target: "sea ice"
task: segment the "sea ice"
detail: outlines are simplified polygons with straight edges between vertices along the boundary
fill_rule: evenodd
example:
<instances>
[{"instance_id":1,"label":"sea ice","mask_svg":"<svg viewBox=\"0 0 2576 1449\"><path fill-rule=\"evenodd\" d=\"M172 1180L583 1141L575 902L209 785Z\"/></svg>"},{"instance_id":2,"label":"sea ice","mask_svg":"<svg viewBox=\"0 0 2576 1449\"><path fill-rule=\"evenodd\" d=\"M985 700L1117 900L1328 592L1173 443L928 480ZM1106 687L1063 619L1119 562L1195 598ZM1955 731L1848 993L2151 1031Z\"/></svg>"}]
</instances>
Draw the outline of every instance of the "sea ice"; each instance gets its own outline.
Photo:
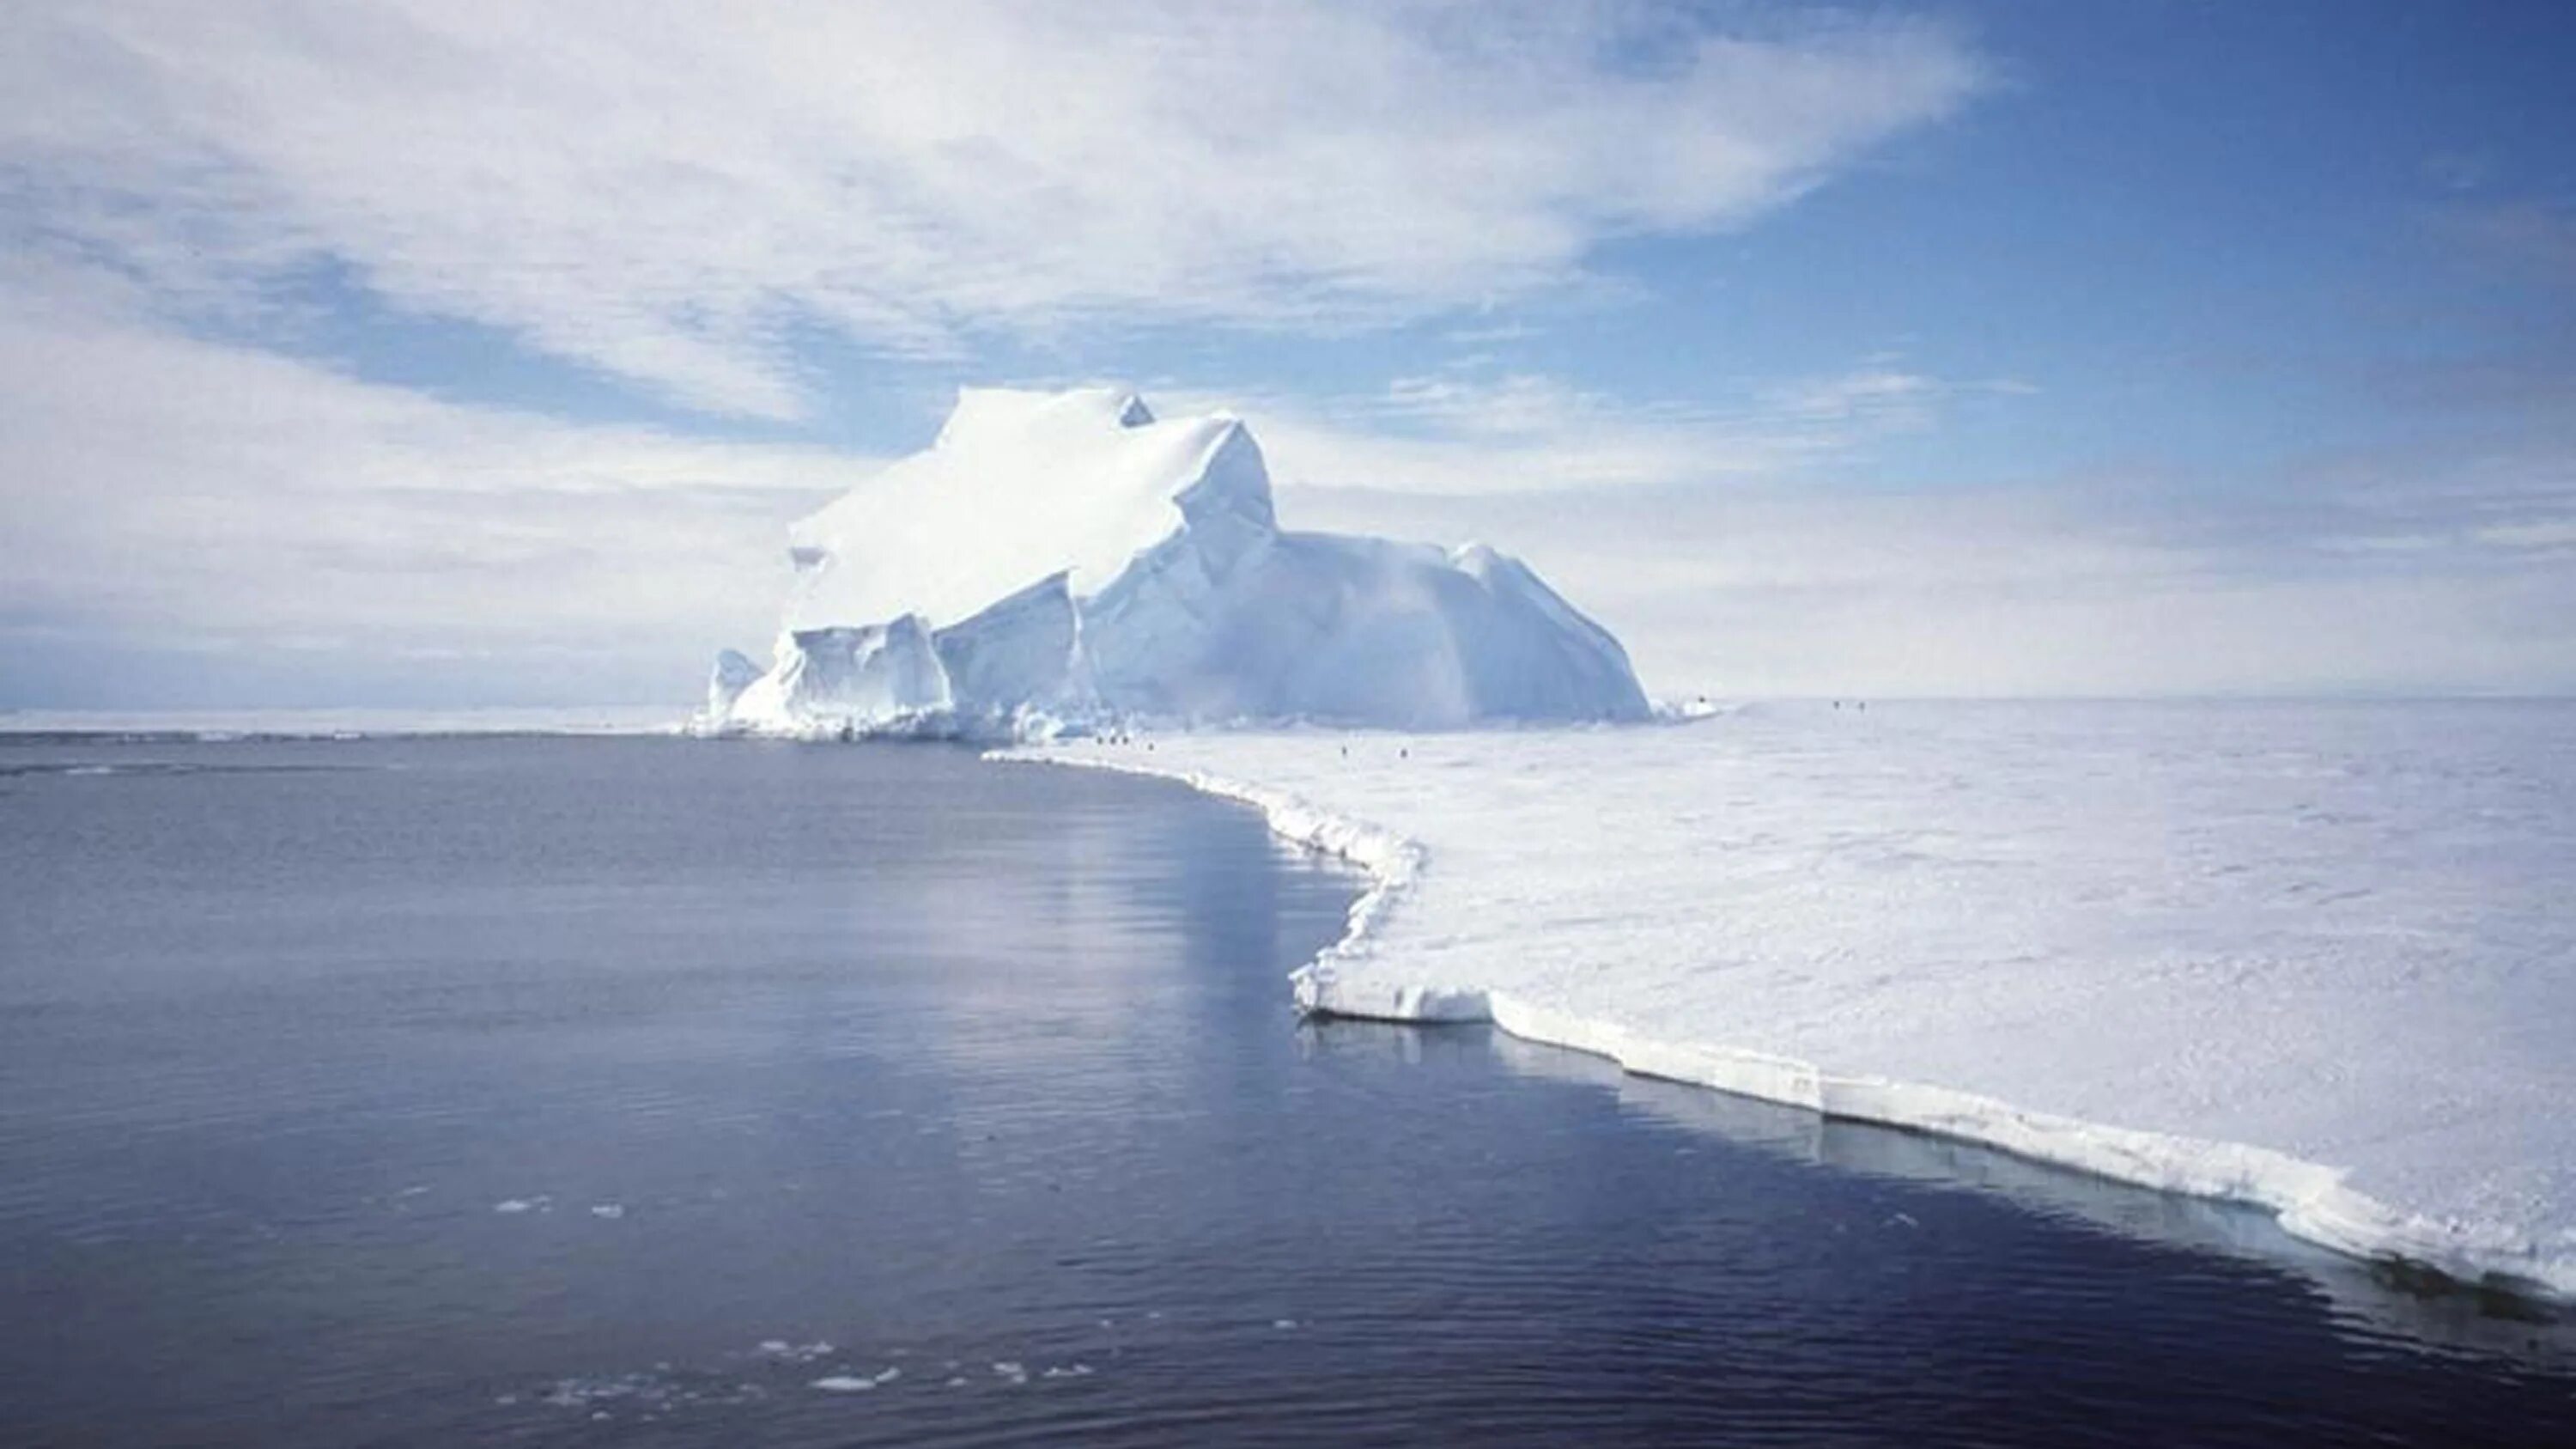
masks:
<instances>
[{"instance_id":1,"label":"sea ice","mask_svg":"<svg viewBox=\"0 0 2576 1449\"><path fill-rule=\"evenodd\" d=\"M1174 775L1259 806L1282 835L1349 857L1374 877L1345 939L1295 978L1298 1000L1323 1012L1401 1020L1491 1020L1517 1036L1598 1052L1637 1072L1949 1135L2151 1186L2263 1205L2311 1241L2576 1296L2576 1030L2576 705L2241 704L1760 706L1670 727L1407 736L1321 732L1158 736L1156 752L1086 740L1016 754Z\"/></svg>"}]
</instances>

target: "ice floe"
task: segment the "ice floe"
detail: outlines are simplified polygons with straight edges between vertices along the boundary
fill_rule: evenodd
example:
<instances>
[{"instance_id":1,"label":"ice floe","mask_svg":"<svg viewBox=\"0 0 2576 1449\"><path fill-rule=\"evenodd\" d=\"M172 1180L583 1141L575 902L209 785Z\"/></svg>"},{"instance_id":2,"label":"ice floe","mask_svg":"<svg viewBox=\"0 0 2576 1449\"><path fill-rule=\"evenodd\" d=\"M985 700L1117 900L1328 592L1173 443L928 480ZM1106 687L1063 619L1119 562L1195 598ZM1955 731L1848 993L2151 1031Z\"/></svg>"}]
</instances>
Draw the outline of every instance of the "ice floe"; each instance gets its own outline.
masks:
<instances>
[{"instance_id":1,"label":"ice floe","mask_svg":"<svg viewBox=\"0 0 2576 1449\"><path fill-rule=\"evenodd\" d=\"M2307 1240L2522 1291L2576 1292L2576 922L2564 900L2576 872L2576 707L2561 705L2175 705L1749 707L1673 728L1399 736L1318 731L1161 735L1154 752L1078 741L1015 755L1165 774L1257 806L1283 837L1351 859L1372 877L1345 938L1294 978L1297 1001L1318 1012L1404 1021L1491 1021L1517 1036L1597 1053L1639 1073L1954 1137L2152 1187L2263 1206Z\"/></svg>"}]
</instances>

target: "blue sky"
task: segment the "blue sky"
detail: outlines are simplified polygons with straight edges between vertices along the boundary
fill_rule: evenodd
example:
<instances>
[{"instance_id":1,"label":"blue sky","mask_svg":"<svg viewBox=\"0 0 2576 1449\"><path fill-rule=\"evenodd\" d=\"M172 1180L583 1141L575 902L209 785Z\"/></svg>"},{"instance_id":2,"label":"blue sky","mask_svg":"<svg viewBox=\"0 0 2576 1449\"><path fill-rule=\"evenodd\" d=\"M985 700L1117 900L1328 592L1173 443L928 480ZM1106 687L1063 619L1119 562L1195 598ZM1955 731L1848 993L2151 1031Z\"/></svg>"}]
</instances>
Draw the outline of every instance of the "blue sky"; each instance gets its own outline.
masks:
<instances>
[{"instance_id":1,"label":"blue sky","mask_svg":"<svg viewBox=\"0 0 2576 1449\"><path fill-rule=\"evenodd\" d=\"M1265 441L1289 524L1491 542L1522 554L1627 640L1652 690L1736 694L2564 693L2576 688L2576 166L2576 9L2554 5L2044 3L1863 6L1579 4L648 7L258 3L65 6L20 17L0 56L0 707L683 702L715 647L758 647L774 626L783 524L927 439L957 385L1126 380L1172 409L1234 407Z\"/></svg>"}]
</instances>

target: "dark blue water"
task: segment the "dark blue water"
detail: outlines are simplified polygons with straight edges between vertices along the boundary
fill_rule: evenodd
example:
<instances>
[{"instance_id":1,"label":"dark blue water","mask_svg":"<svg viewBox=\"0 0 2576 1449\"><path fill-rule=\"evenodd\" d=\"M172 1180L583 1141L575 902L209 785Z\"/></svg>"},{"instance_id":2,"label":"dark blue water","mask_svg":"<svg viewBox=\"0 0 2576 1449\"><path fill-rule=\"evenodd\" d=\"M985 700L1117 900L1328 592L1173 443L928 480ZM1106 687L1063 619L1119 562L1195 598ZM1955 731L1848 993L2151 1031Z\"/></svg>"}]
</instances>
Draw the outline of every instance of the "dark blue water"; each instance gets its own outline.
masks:
<instances>
[{"instance_id":1,"label":"dark blue water","mask_svg":"<svg viewBox=\"0 0 2576 1449\"><path fill-rule=\"evenodd\" d=\"M648 740L422 740L227 744L0 743L0 1442L38 1444L1671 1443L2576 1443L2568 1329L2456 1294L2420 1300L2356 1265L2303 1257L2256 1221L1909 1137L1617 1077L1483 1032L1297 1025L1279 978L1337 931L1351 881L1276 850L1252 816L1153 782L983 763L946 749L795 748Z\"/></svg>"}]
</instances>

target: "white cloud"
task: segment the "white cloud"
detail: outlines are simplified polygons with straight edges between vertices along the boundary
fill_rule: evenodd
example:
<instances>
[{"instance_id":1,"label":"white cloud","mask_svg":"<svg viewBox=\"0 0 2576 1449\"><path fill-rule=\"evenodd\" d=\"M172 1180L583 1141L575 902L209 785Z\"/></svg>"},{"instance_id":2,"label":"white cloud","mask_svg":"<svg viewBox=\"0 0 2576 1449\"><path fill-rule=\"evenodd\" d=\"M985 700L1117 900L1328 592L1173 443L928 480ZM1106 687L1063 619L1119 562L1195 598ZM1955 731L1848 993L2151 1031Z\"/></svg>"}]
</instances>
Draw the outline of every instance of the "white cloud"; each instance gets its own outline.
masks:
<instances>
[{"instance_id":1,"label":"white cloud","mask_svg":"<svg viewBox=\"0 0 2576 1449\"><path fill-rule=\"evenodd\" d=\"M1340 408L1245 407L1276 464L1288 524L1452 541L1479 537L1521 554L1627 640L1651 688L1746 693L1924 694L2576 687L2576 573L2565 567L2576 492L2556 451L2330 461L2257 490L2181 489L2168 479L2059 479L2043 485L1914 491L1847 485L1860 463L1849 418L1815 433L1785 463L1755 447L1721 451L1750 422L1804 425L1787 413L1619 406L1554 381L1528 377L1436 386L1417 379ZM0 659L33 657L44 643L208 652L278 682L345 680L355 699L384 698L383 666L449 669L437 701L536 700L666 699L679 708L710 649L761 646L775 622L781 525L864 475L875 463L821 449L731 444L460 406L152 328L92 277L0 292ZM181 678L163 702L192 702Z\"/></svg>"},{"instance_id":2,"label":"white cloud","mask_svg":"<svg viewBox=\"0 0 2576 1449\"><path fill-rule=\"evenodd\" d=\"M792 325L821 324L887 350L936 353L994 331L1034 337L1099 321L1341 326L1453 309L1577 280L1604 238L1731 228L1787 202L1889 137L1951 113L1979 84L1979 62L1949 30L1908 20L1828 17L1717 31L1682 9L1649 3L1205 5L1132 0L1087 4L518 5L492 0L245 0L225 5L106 3L13 9L0 78L0 220L20 242L109 258L190 308L238 308L285 268L332 262L402 309L475 320L717 412L792 416L801 400L781 339Z\"/></svg>"},{"instance_id":3,"label":"white cloud","mask_svg":"<svg viewBox=\"0 0 2576 1449\"><path fill-rule=\"evenodd\" d=\"M0 289L0 437L8 440L0 484L0 646L54 638L168 652L307 653L312 674L365 672L377 688L388 660L482 658L506 673L577 658L585 687L685 700L688 679L715 646L761 647L775 625L784 521L865 476L873 461L819 449L696 441L648 428L573 425L529 414L457 406L251 351L177 337L124 316L95 290L71 306L76 276L39 295Z\"/></svg>"},{"instance_id":4,"label":"white cloud","mask_svg":"<svg viewBox=\"0 0 2576 1449\"><path fill-rule=\"evenodd\" d=\"M1625 402L1543 374L1484 375L1474 366L1392 380L1381 394L1316 397L1157 390L1156 397L1190 410L1221 407L1253 417L1276 479L1284 489L1350 489L1469 497L1533 492L1546 494L1779 478L1856 456L1882 437L1929 428L1945 403L1966 392L2022 390L2019 385L1955 384L1897 368L1897 359L1880 357L1851 372L1679 401Z\"/></svg>"},{"instance_id":5,"label":"white cloud","mask_svg":"<svg viewBox=\"0 0 2576 1449\"><path fill-rule=\"evenodd\" d=\"M2576 549L2576 518L2558 518L2492 526L2476 530L2474 535L2478 541L2507 548L2565 550Z\"/></svg>"},{"instance_id":6,"label":"white cloud","mask_svg":"<svg viewBox=\"0 0 2576 1449\"><path fill-rule=\"evenodd\" d=\"M1820 422L1871 418L1918 426L1929 421L1928 406L1942 389L1931 377L1875 365L1844 375L1794 385L1774 392L1776 404L1788 414Z\"/></svg>"},{"instance_id":7,"label":"white cloud","mask_svg":"<svg viewBox=\"0 0 2576 1449\"><path fill-rule=\"evenodd\" d=\"M1286 428L1250 409L1283 486L1282 516L1294 526L1493 543L1522 555L1626 642L1650 688L1678 693L1888 695L2567 691L2576 687L2576 573L2565 566L2575 491L2556 448L2322 459L2230 489L2163 475L2056 478L2014 485L1902 488L1903 462L1857 454L1871 424L1833 410L1802 453L1725 452L1745 421L1574 404L1563 426L1525 426L1537 388L1523 384L1488 418L1466 402L1389 419L1360 410L1299 416ZM1581 486L1583 448L1620 461L1623 487ZM1937 400L1967 390L1929 380L1904 394ZM1777 390L1782 399L1832 391L1831 381ZM1774 428L1806 411L1786 404L1762 418Z\"/></svg>"}]
</instances>

